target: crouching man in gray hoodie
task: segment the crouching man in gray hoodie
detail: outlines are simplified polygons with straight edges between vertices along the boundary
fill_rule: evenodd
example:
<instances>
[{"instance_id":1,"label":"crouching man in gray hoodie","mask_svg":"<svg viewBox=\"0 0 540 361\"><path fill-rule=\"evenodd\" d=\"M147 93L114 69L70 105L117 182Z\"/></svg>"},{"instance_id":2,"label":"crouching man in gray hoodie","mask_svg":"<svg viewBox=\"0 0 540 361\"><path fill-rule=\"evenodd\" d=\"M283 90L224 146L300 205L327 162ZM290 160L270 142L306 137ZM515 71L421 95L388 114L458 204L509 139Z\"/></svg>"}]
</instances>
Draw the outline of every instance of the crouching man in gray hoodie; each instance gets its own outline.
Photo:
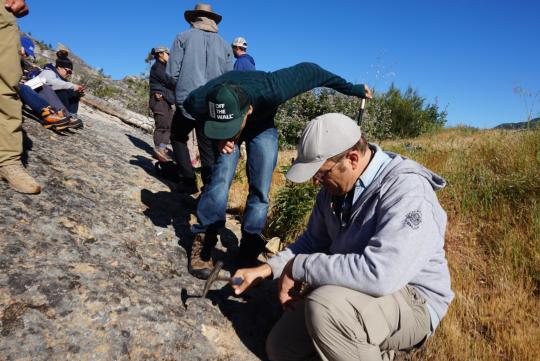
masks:
<instances>
[{"instance_id":1,"label":"crouching man in gray hoodie","mask_svg":"<svg viewBox=\"0 0 540 361\"><path fill-rule=\"evenodd\" d=\"M447 218L434 193L446 185L443 179L414 161L384 151L376 145L368 144L356 123L345 115L332 113L317 117L308 124L299 142L297 159L286 175L292 182L305 182L311 178L323 186L317 197L306 231L291 245L261 266L238 270L233 277L243 277L243 283L234 287L237 295L262 279L272 276L279 279L279 299L286 310L267 338L267 355L272 360L303 360L318 356L323 360L391 360L396 350L408 350L422 345L432 334L446 313L453 296L450 286L450 277L443 247Z\"/></svg>"}]
</instances>

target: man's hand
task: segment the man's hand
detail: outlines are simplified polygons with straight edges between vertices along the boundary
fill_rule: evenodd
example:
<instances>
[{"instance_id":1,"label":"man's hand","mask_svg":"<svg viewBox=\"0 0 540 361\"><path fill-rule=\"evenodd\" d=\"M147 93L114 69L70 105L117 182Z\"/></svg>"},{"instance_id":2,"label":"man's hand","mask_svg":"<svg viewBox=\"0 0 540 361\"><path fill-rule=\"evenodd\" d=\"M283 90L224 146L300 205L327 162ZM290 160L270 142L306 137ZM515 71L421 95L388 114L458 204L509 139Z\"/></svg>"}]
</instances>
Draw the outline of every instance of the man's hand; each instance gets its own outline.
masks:
<instances>
[{"instance_id":1,"label":"man's hand","mask_svg":"<svg viewBox=\"0 0 540 361\"><path fill-rule=\"evenodd\" d=\"M235 141L233 140L220 140L218 144L218 149L221 154L232 154L235 148Z\"/></svg>"},{"instance_id":2,"label":"man's hand","mask_svg":"<svg viewBox=\"0 0 540 361\"><path fill-rule=\"evenodd\" d=\"M264 264L257 267L251 268L240 269L235 272L231 279L232 280L236 278L242 278L243 282L239 285L232 285L232 289L233 288L236 295L243 293L247 289L259 283L264 279L272 275L272 269L268 264Z\"/></svg>"},{"instance_id":3,"label":"man's hand","mask_svg":"<svg viewBox=\"0 0 540 361\"><path fill-rule=\"evenodd\" d=\"M28 14L29 10L24 0L5 0L5 7L8 11L12 13L17 17L22 17Z\"/></svg>"},{"instance_id":4,"label":"man's hand","mask_svg":"<svg viewBox=\"0 0 540 361\"><path fill-rule=\"evenodd\" d=\"M368 99L372 99L373 97L373 96L372 92L368 86L369 85L363 84L364 88L365 95L364 98Z\"/></svg>"},{"instance_id":5,"label":"man's hand","mask_svg":"<svg viewBox=\"0 0 540 361\"><path fill-rule=\"evenodd\" d=\"M85 86L81 85L76 85L75 91L79 93L84 93L85 89Z\"/></svg>"},{"instance_id":6,"label":"man's hand","mask_svg":"<svg viewBox=\"0 0 540 361\"><path fill-rule=\"evenodd\" d=\"M300 298L299 290L300 286L300 283L295 281L292 276L292 270L294 259L293 257L287 264L284 268L279 280L278 286L279 296L279 300L283 308L287 310L292 308L291 303L296 300Z\"/></svg>"}]
</instances>

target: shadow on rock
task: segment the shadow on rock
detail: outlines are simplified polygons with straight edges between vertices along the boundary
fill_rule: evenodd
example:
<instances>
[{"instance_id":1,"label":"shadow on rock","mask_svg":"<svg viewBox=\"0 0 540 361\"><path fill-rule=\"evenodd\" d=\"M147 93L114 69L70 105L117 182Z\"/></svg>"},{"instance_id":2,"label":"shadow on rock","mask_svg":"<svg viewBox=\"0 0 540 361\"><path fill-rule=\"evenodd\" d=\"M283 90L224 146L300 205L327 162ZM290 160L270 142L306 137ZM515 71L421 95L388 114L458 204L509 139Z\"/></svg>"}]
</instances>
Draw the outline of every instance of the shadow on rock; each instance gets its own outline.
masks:
<instances>
[{"instance_id":1,"label":"shadow on rock","mask_svg":"<svg viewBox=\"0 0 540 361\"><path fill-rule=\"evenodd\" d=\"M150 159L146 157L138 155L134 155L133 158L128 162L131 164L137 166L141 168L149 175L155 178L161 182L172 190L174 190L179 180L174 163L170 162L172 164L165 166L169 168L164 170L163 169L163 164L168 164L166 163L154 162ZM160 165L159 170L156 166Z\"/></svg>"},{"instance_id":2,"label":"shadow on rock","mask_svg":"<svg viewBox=\"0 0 540 361\"><path fill-rule=\"evenodd\" d=\"M180 193L161 191L154 193L147 189L141 189L141 202L148 207L143 213L152 221L155 226L166 228L170 225L173 226L176 235L179 239L178 243L189 253L193 239L193 235L190 230L190 216L195 210L196 201L191 197Z\"/></svg>"},{"instance_id":3,"label":"shadow on rock","mask_svg":"<svg viewBox=\"0 0 540 361\"><path fill-rule=\"evenodd\" d=\"M238 238L234 232L224 226L218 231L220 242L223 248L216 248L213 250L212 257L214 261L223 261L223 269L232 273L237 269L237 258L239 250L239 242Z\"/></svg>"},{"instance_id":4,"label":"shadow on rock","mask_svg":"<svg viewBox=\"0 0 540 361\"><path fill-rule=\"evenodd\" d=\"M174 189L176 184L180 181L176 164L173 162L158 162L153 160L154 151L150 145L144 141L132 135L126 134L126 135L133 145L142 150L153 158L149 158L141 155L133 155L133 159L129 161L130 164L135 165L141 168L149 175L159 180L171 189Z\"/></svg>"},{"instance_id":5,"label":"shadow on rock","mask_svg":"<svg viewBox=\"0 0 540 361\"><path fill-rule=\"evenodd\" d=\"M23 152L21 156L21 162L26 166L28 163L28 152L32 150L33 144L33 142L24 129L22 133L23 137Z\"/></svg>"},{"instance_id":6,"label":"shadow on rock","mask_svg":"<svg viewBox=\"0 0 540 361\"><path fill-rule=\"evenodd\" d=\"M265 341L272 328L282 315L282 309L278 300L277 285L277 281L271 280L265 281L255 288L246 291L242 298L234 295L232 288L228 285L223 286L221 289L208 291L207 297L214 304L218 306L223 315L229 319L238 337L247 348L262 360L267 360L265 349Z\"/></svg>"},{"instance_id":7,"label":"shadow on rock","mask_svg":"<svg viewBox=\"0 0 540 361\"><path fill-rule=\"evenodd\" d=\"M149 154L151 157L154 154L153 147L143 140L139 138L129 134L125 134L130 141L131 141L133 145Z\"/></svg>"}]
</instances>

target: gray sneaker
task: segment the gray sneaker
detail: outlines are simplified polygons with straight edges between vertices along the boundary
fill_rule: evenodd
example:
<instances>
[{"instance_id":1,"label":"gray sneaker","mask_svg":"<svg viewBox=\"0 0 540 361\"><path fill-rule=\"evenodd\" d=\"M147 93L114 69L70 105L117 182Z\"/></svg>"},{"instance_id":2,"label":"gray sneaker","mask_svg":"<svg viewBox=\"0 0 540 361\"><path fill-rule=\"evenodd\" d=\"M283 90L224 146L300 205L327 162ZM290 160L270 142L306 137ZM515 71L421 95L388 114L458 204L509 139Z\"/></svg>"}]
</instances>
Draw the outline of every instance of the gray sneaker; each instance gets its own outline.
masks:
<instances>
[{"instance_id":1,"label":"gray sneaker","mask_svg":"<svg viewBox=\"0 0 540 361\"><path fill-rule=\"evenodd\" d=\"M41 186L35 181L33 177L29 175L25 168L20 164L14 164L10 165L0 166L0 178L6 180L13 189L18 192L28 194L36 194L41 192Z\"/></svg>"}]
</instances>

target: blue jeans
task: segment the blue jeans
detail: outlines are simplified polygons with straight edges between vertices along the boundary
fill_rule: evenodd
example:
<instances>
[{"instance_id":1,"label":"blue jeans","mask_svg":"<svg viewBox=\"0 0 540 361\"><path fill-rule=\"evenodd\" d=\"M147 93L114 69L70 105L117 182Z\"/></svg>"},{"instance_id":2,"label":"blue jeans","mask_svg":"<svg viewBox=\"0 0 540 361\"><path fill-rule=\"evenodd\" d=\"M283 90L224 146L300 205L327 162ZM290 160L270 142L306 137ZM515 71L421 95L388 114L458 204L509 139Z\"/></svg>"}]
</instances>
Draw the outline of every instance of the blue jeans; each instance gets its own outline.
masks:
<instances>
[{"instance_id":1,"label":"blue jeans","mask_svg":"<svg viewBox=\"0 0 540 361\"><path fill-rule=\"evenodd\" d=\"M19 84L19 95L23 103L29 106L34 114L40 117L43 109L48 107L49 103L46 101L36 92L30 87L24 84Z\"/></svg>"},{"instance_id":2,"label":"blue jeans","mask_svg":"<svg viewBox=\"0 0 540 361\"><path fill-rule=\"evenodd\" d=\"M272 180L272 175L276 165L278 152L278 133L276 128L269 128L250 139L246 139L247 157L247 171L249 186L249 192L242 223L242 231L251 234L261 234L265 224L269 206L268 195ZM225 224L228 196L240 154L237 143L234 150L231 154L219 154L212 168L212 176L209 184L205 186L198 203L197 210L198 224L192 226L192 232L201 233L210 228L217 229Z\"/></svg>"}]
</instances>

